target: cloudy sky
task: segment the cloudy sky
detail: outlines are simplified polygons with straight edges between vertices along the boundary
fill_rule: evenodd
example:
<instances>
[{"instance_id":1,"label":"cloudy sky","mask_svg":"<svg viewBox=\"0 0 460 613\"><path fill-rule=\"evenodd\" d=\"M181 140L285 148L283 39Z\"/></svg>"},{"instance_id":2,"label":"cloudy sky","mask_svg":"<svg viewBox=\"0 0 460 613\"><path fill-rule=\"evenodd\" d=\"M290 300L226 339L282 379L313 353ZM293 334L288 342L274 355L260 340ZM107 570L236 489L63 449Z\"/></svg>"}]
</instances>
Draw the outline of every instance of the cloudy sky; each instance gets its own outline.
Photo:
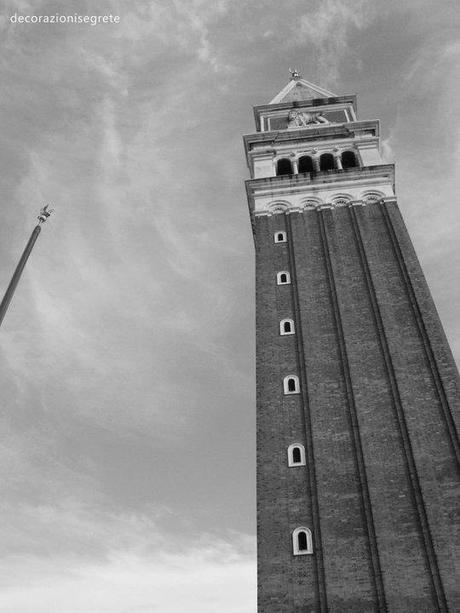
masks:
<instances>
[{"instance_id":1,"label":"cloudy sky","mask_svg":"<svg viewBox=\"0 0 460 613\"><path fill-rule=\"evenodd\" d=\"M304 77L338 94L357 93L360 119L381 118L385 159L395 163L399 201L456 356L460 358L459 286L457 279L460 266L458 183L455 176L460 166L458 13L455 1L274 0L97 0L89 1L1 0L0 9L1 204L2 208L0 290L3 294L41 206L50 201L57 211L43 229L0 333L1 433L1 613L184 613L255 613L255 493L253 248L243 182L247 177L241 135L253 131L252 105L267 103L289 80L288 66L299 68ZM119 16L120 24L12 24L9 16L68 14Z\"/></svg>"}]
</instances>

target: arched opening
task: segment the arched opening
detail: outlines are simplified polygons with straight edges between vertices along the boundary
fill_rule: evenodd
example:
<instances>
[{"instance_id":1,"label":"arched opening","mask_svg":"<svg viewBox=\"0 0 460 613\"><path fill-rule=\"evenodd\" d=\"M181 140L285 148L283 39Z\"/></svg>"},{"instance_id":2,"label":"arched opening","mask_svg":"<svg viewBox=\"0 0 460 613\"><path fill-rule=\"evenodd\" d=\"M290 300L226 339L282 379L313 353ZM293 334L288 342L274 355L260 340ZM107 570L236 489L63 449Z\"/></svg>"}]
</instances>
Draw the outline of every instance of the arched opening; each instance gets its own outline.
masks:
<instances>
[{"instance_id":1,"label":"arched opening","mask_svg":"<svg viewBox=\"0 0 460 613\"><path fill-rule=\"evenodd\" d=\"M276 233L275 234L275 242L278 243L282 242L286 242L286 232L278 232Z\"/></svg>"},{"instance_id":2,"label":"arched opening","mask_svg":"<svg viewBox=\"0 0 460 613\"><path fill-rule=\"evenodd\" d=\"M300 390L299 385L299 378L295 375L289 375L284 378L283 383L284 394L299 394Z\"/></svg>"},{"instance_id":3,"label":"arched opening","mask_svg":"<svg viewBox=\"0 0 460 613\"><path fill-rule=\"evenodd\" d=\"M280 334L283 335L287 335L294 334L294 323L292 319L284 319L280 321Z\"/></svg>"},{"instance_id":4,"label":"arched opening","mask_svg":"<svg viewBox=\"0 0 460 613\"><path fill-rule=\"evenodd\" d=\"M284 272L281 272L277 273L277 281L278 285L285 284L290 284L290 276L288 272L282 271Z\"/></svg>"},{"instance_id":5,"label":"arched opening","mask_svg":"<svg viewBox=\"0 0 460 613\"><path fill-rule=\"evenodd\" d=\"M293 547L293 551L294 555L300 555L313 554L313 548L312 535L310 529L303 527L299 527L293 531L292 535Z\"/></svg>"},{"instance_id":6,"label":"arched opening","mask_svg":"<svg viewBox=\"0 0 460 613\"><path fill-rule=\"evenodd\" d=\"M313 172L314 170L313 161L311 157L309 156L303 156L299 158L298 163L298 172L301 173Z\"/></svg>"},{"instance_id":7,"label":"arched opening","mask_svg":"<svg viewBox=\"0 0 460 613\"><path fill-rule=\"evenodd\" d=\"M320 169L321 171L325 171L334 169L334 158L332 154L330 153L325 153L320 156Z\"/></svg>"},{"instance_id":8,"label":"arched opening","mask_svg":"<svg viewBox=\"0 0 460 613\"><path fill-rule=\"evenodd\" d=\"M299 551L306 551L308 548L307 533L301 530L298 534L298 547Z\"/></svg>"},{"instance_id":9,"label":"arched opening","mask_svg":"<svg viewBox=\"0 0 460 613\"><path fill-rule=\"evenodd\" d=\"M288 467L303 466L306 464L305 454L305 450L304 446L299 443L294 443L288 447L287 453L288 453Z\"/></svg>"},{"instance_id":10,"label":"arched opening","mask_svg":"<svg viewBox=\"0 0 460 613\"><path fill-rule=\"evenodd\" d=\"M292 451L292 457L293 463L301 463L302 459L301 455L301 451L299 447L294 447Z\"/></svg>"},{"instance_id":11,"label":"arched opening","mask_svg":"<svg viewBox=\"0 0 460 613\"><path fill-rule=\"evenodd\" d=\"M344 151L341 156L342 166L345 170L345 168L350 168L358 166L357 165L357 161L355 153L351 151Z\"/></svg>"},{"instance_id":12,"label":"arched opening","mask_svg":"<svg viewBox=\"0 0 460 613\"><path fill-rule=\"evenodd\" d=\"M292 174L292 164L290 160L286 158L283 158L278 160L276 174L279 175L288 175Z\"/></svg>"}]
</instances>

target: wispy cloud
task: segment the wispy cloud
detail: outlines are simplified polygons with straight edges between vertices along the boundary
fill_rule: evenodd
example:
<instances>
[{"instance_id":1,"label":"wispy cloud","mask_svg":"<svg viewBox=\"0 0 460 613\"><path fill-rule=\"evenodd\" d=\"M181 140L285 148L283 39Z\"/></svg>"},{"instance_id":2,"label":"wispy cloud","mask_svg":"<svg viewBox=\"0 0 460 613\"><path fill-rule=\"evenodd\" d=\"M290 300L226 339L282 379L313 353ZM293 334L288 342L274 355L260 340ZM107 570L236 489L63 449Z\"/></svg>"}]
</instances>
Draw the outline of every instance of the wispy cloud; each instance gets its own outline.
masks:
<instances>
[{"instance_id":1,"label":"wispy cloud","mask_svg":"<svg viewBox=\"0 0 460 613\"><path fill-rule=\"evenodd\" d=\"M4 441L0 469L6 493L1 513L9 532L2 544L4 560L0 609L6 613L100 611L131 613L138 611L247 613L254 608L254 550L243 534L254 530L254 480L253 249L243 185L246 172L240 134L252 130L251 105L267 102L287 83L289 64L301 69L306 78L340 93L360 88L360 116L385 116L383 123L385 155L397 161L397 188L403 210L453 336L460 338L455 309L459 292L451 281L458 268L456 189L453 176L459 156L452 128L455 118L457 47L446 34L450 27L443 11L432 12L428 2L385 3L342 0L280 2L231 0L78 2L78 13L121 15L119 26L12 26L5 17L9 11L54 13L59 2L22 0L4 2L1 65L2 146L0 150L2 210L0 280L6 285L41 204L50 200L57 212L45 226L23 276L1 332L0 368ZM422 27L421 13L430 9L430 17Z\"/></svg>"},{"instance_id":2,"label":"wispy cloud","mask_svg":"<svg viewBox=\"0 0 460 613\"><path fill-rule=\"evenodd\" d=\"M19 531L12 530L9 543L3 543L3 553L10 551L1 564L2 571L0 608L7 613L49 612L52 608L67 613L107 610L116 613L159 610L163 613L180 613L186 608L192 611L239 613L255 610L253 540L236 533L229 533L226 539L217 536L203 535L196 539L189 537L184 522L178 521L176 530L166 534L158 528L153 509L148 516L117 516L71 505L64 507L36 507L30 510L18 508L16 523ZM26 522L28 513L33 520L25 531L22 527Z\"/></svg>"},{"instance_id":3,"label":"wispy cloud","mask_svg":"<svg viewBox=\"0 0 460 613\"><path fill-rule=\"evenodd\" d=\"M323 85L332 85L337 84L340 72L341 61L348 60L354 55L353 32L362 29L369 23L374 12L372 5L365 0L326 0L316 5L310 11L301 15L299 29L297 33L297 39L302 38L312 47L311 55L314 59L315 71L315 77L323 80Z\"/></svg>"}]
</instances>

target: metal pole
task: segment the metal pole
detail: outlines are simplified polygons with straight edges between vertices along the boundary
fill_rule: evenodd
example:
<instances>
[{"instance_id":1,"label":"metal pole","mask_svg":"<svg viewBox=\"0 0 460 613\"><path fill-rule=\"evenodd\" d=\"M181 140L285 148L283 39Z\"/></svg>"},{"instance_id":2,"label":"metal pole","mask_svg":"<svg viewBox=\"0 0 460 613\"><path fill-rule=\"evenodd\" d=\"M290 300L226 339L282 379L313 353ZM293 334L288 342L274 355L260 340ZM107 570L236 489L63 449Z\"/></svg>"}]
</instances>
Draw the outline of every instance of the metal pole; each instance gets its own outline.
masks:
<instances>
[{"instance_id":1,"label":"metal pole","mask_svg":"<svg viewBox=\"0 0 460 613\"><path fill-rule=\"evenodd\" d=\"M47 211L48 205L42 209L42 210L38 218L40 223L35 227L23 252L0 306L0 327L2 323L21 276L28 259L37 239L41 231L41 224L44 223L52 211Z\"/></svg>"}]
</instances>

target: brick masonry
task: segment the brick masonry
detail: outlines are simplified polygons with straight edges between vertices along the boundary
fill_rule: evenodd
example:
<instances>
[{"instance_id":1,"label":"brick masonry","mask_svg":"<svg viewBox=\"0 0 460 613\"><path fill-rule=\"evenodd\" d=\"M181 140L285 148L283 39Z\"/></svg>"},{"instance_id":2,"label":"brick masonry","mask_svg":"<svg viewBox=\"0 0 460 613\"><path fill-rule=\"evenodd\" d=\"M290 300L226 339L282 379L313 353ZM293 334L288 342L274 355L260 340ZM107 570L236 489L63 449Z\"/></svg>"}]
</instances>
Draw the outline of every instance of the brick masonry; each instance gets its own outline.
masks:
<instances>
[{"instance_id":1,"label":"brick masonry","mask_svg":"<svg viewBox=\"0 0 460 613\"><path fill-rule=\"evenodd\" d=\"M458 408L459 376L428 288L396 202L382 202L254 217L256 253L258 613L337 613L354 612L428 613L460 610L460 597L456 583L454 540L458 503L458 442L453 415ZM311 528L315 552L311 555L293 556L291 534L299 525ZM288 467L287 447L294 442L306 446L307 466ZM282 382L287 374L298 375L302 393L284 396ZM295 319L295 335L280 336L279 320L288 317ZM289 269L292 280L291 285L276 285L276 272ZM283 230L287 232L287 243L274 243L274 233Z\"/></svg>"}]
</instances>

